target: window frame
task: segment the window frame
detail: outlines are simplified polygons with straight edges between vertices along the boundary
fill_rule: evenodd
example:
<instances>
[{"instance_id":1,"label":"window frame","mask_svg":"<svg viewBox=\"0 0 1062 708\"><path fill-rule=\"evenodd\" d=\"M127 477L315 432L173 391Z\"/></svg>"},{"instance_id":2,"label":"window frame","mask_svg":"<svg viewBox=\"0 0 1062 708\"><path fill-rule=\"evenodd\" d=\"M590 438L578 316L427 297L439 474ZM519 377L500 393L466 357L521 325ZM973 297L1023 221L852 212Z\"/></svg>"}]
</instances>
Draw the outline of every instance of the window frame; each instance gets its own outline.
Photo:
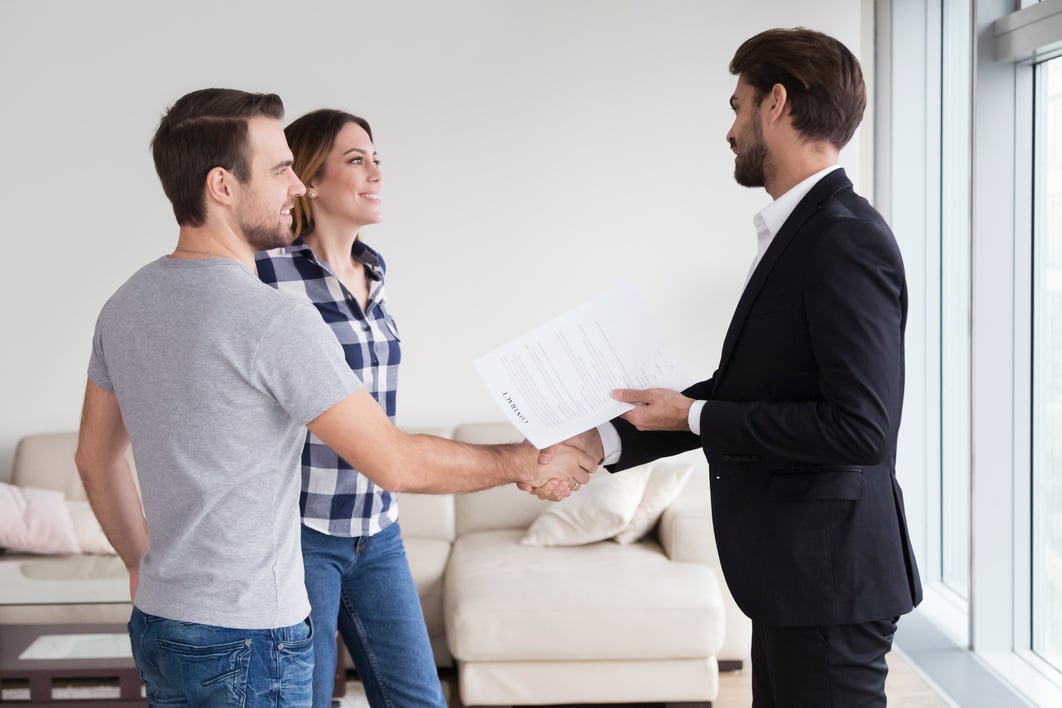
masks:
<instances>
[{"instance_id":1,"label":"window frame","mask_svg":"<svg viewBox=\"0 0 1062 708\"><path fill-rule=\"evenodd\" d=\"M971 402L970 599L966 605L941 583L940 431L939 170L931 156L939 157L941 4L902 0L877 0L875 7L878 104L875 164L875 200L893 226L905 255L912 306L907 339L908 382L897 473L905 492L911 533L926 589L926 600L916 613L931 620L953 641L1038 705L1062 705L1062 673L1032 652L1032 251L1033 195L1033 63L1060 49L1029 48L1028 36L1044 37L1038 17L1062 27L1062 0L1038 3L997 0L971 0L972 26L970 230L970 398ZM1000 29L1035 33L1006 40L1026 54L1000 57ZM1050 30L1051 35L1062 47L1062 31ZM897 643L902 647L903 620Z\"/></svg>"}]
</instances>

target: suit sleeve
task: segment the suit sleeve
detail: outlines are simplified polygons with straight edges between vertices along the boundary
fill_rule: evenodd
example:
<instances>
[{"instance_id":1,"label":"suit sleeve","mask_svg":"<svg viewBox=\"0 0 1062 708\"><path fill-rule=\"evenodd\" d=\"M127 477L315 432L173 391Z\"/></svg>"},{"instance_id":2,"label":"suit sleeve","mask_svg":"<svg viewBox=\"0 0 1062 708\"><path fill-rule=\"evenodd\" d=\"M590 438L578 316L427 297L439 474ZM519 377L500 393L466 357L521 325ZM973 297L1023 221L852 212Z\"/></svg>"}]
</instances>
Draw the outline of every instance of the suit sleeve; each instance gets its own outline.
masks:
<instances>
[{"instance_id":1,"label":"suit sleeve","mask_svg":"<svg viewBox=\"0 0 1062 708\"><path fill-rule=\"evenodd\" d=\"M700 438L692 433L683 431L639 431L632 424L621 418L615 418L611 422L616 429L621 441L621 456L619 461L605 467L611 472L616 472L658 459L701 447ZM697 400L705 400L711 395L713 380L709 379L690 386L681 393Z\"/></svg>"},{"instance_id":2,"label":"suit sleeve","mask_svg":"<svg viewBox=\"0 0 1062 708\"><path fill-rule=\"evenodd\" d=\"M895 241L884 225L848 217L834 224L820 237L809 262L809 270L802 292L807 331L817 370L805 373L818 377L818 400L765 402L708 401L701 414L702 443L710 459L713 453L761 454L765 457L809 464L878 464L890 453L901 406L903 382L903 331L906 315L906 294L902 264Z\"/></svg>"}]
</instances>

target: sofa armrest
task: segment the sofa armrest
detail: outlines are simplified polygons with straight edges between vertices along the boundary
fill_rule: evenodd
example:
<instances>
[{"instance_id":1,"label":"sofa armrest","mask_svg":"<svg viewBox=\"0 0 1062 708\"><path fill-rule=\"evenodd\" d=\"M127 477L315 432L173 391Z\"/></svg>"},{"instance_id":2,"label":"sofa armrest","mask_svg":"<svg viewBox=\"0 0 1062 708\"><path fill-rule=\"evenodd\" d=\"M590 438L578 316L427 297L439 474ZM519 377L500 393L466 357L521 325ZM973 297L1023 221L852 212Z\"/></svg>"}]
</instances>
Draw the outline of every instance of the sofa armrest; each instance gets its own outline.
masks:
<instances>
[{"instance_id":1,"label":"sofa armrest","mask_svg":"<svg viewBox=\"0 0 1062 708\"><path fill-rule=\"evenodd\" d=\"M717 656L722 670L734 670L748 665L751 641L751 623L738 607L725 583L715 541L710 502L709 478L706 467L698 466L680 495L661 515L658 528L660 542L667 556L673 561L699 563L712 567L718 575L721 586L726 614L726 631L724 640Z\"/></svg>"},{"instance_id":2,"label":"sofa armrest","mask_svg":"<svg viewBox=\"0 0 1062 708\"><path fill-rule=\"evenodd\" d=\"M663 511L658 524L659 539L666 554L674 561L702 563L719 568L718 554L715 546L710 507L707 472L702 468L697 468L678 497Z\"/></svg>"}]
</instances>

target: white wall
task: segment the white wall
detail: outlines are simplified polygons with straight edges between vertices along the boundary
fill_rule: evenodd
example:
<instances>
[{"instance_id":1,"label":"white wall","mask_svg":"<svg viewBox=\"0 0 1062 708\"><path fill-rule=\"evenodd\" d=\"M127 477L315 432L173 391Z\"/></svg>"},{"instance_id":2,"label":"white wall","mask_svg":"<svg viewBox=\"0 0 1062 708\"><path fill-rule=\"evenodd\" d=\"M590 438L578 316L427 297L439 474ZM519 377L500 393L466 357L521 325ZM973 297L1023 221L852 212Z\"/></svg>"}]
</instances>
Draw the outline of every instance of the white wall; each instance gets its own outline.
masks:
<instances>
[{"instance_id":1,"label":"white wall","mask_svg":"<svg viewBox=\"0 0 1062 708\"><path fill-rule=\"evenodd\" d=\"M160 115L182 93L208 85L280 93L290 118L323 105L351 110L371 120L384 164L385 223L364 230L363 238L383 252L390 265L389 297L404 339L398 422L411 426L448 426L459 420L502 418L471 367L473 359L625 278L640 284L692 376L709 376L755 247L750 216L768 202L764 191L739 188L732 180L733 159L724 139L732 118L727 102L735 82L726 65L741 40L769 26L808 26L836 35L861 56L869 56L862 4L846 0L726 2L699 0L459 0L447 3L334 0L302 3L190 0L182 2L0 0L0 193L6 261L0 269L0 478L8 473L13 445L24 433L77 428L92 326L102 302L134 269L171 249L177 229L152 167L148 144ZM859 134L841 157L859 186Z\"/></svg>"}]
</instances>

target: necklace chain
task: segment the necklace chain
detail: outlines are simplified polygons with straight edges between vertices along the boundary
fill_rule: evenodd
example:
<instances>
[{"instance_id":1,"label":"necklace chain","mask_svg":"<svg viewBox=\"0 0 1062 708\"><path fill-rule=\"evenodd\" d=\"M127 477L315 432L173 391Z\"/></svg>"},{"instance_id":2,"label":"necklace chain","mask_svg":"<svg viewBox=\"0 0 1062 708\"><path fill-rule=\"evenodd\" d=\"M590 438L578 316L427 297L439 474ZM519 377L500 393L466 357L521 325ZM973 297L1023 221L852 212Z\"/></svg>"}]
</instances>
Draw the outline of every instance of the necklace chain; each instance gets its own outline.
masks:
<instances>
[{"instance_id":1,"label":"necklace chain","mask_svg":"<svg viewBox=\"0 0 1062 708\"><path fill-rule=\"evenodd\" d=\"M213 252L209 250L200 250L190 249L178 246L173 249L177 251L182 251L190 253L205 255L213 255Z\"/></svg>"}]
</instances>

